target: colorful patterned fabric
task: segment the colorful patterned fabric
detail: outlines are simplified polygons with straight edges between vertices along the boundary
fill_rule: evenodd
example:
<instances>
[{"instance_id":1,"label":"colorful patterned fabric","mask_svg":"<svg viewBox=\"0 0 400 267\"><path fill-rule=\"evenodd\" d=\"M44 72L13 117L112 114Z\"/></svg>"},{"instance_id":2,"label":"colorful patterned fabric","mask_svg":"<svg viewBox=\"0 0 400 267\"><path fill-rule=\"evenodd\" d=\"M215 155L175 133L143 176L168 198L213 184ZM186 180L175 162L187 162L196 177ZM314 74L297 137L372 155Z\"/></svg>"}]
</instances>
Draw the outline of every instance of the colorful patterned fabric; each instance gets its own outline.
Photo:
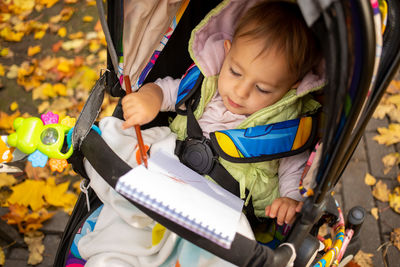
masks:
<instances>
[{"instance_id":1,"label":"colorful patterned fabric","mask_svg":"<svg viewBox=\"0 0 400 267\"><path fill-rule=\"evenodd\" d=\"M81 238L88 233L93 231L95 227L97 220L98 217L103 207L103 205L102 205L96 209L86 220L76 234L72 243L66 262L66 267L77 267L84 266L86 262L81 256L78 249L78 243Z\"/></svg>"},{"instance_id":2,"label":"colorful patterned fabric","mask_svg":"<svg viewBox=\"0 0 400 267\"><path fill-rule=\"evenodd\" d=\"M169 26L160 43L156 50L154 52L145 68L143 69L141 74L139 78L134 86L134 88L139 88L143 83L146 77L154 65L159 55L165 46L172 35L183 14L186 9L188 5L190 0L184 0L181 5L176 15L173 19L170 26ZM120 80L121 84L123 83Z\"/></svg>"}]
</instances>

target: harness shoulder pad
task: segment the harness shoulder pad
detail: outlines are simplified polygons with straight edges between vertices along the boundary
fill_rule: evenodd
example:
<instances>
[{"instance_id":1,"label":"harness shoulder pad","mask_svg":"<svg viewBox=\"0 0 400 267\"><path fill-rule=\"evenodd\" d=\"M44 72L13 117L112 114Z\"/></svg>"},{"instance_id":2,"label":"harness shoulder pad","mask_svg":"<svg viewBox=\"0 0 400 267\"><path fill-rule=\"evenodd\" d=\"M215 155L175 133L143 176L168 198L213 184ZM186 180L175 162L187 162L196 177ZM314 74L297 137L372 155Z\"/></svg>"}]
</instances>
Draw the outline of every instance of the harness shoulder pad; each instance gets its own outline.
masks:
<instances>
[{"instance_id":1,"label":"harness shoulder pad","mask_svg":"<svg viewBox=\"0 0 400 267\"><path fill-rule=\"evenodd\" d=\"M213 147L219 156L231 162L242 163L251 163L271 160L291 156L302 152L311 147L314 143L317 131L317 117L307 117L300 118L271 124L252 127L245 129L236 129L212 132L210 135L211 142Z\"/></svg>"},{"instance_id":2,"label":"harness shoulder pad","mask_svg":"<svg viewBox=\"0 0 400 267\"><path fill-rule=\"evenodd\" d=\"M195 98L200 96L195 96L195 93L201 88L201 84L203 79L203 75L201 73L199 68L193 63L188 69L182 78L179 86L177 98L175 106L175 110L180 114L186 114L186 112L180 108L184 103L193 97ZM199 99L194 99L196 104L193 104L193 110L195 109Z\"/></svg>"}]
</instances>

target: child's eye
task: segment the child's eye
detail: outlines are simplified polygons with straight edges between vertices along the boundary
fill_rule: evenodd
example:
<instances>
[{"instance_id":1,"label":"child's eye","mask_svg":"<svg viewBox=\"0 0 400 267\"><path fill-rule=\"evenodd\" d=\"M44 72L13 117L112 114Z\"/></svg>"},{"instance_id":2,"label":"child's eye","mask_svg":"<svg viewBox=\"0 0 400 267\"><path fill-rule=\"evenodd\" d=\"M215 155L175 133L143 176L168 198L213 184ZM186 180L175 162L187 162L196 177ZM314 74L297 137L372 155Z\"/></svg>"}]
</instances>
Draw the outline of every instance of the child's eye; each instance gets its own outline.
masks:
<instances>
[{"instance_id":1,"label":"child's eye","mask_svg":"<svg viewBox=\"0 0 400 267\"><path fill-rule=\"evenodd\" d=\"M271 93L271 92L267 90L260 87L261 86L256 85L256 88L261 92L267 94L267 93Z\"/></svg>"},{"instance_id":2,"label":"child's eye","mask_svg":"<svg viewBox=\"0 0 400 267\"><path fill-rule=\"evenodd\" d=\"M230 72L235 76L241 76L241 74L235 71L230 67Z\"/></svg>"}]
</instances>

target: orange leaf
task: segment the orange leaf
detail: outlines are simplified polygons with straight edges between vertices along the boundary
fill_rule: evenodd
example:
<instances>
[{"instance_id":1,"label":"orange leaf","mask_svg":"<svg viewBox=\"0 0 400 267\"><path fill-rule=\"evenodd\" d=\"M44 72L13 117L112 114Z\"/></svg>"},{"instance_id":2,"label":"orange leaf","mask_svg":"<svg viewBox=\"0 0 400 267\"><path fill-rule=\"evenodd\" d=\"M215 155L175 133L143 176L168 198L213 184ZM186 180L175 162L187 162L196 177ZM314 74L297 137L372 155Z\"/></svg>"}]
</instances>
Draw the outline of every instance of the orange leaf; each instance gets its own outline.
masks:
<instances>
[{"instance_id":1,"label":"orange leaf","mask_svg":"<svg viewBox=\"0 0 400 267\"><path fill-rule=\"evenodd\" d=\"M32 46L34 47L29 46L27 54L29 55L27 56L32 56L37 54L41 51L41 47L38 45L36 46Z\"/></svg>"},{"instance_id":2,"label":"orange leaf","mask_svg":"<svg viewBox=\"0 0 400 267\"><path fill-rule=\"evenodd\" d=\"M59 51L63 43L63 41L61 40L53 44L52 49L52 51L56 53L57 52Z\"/></svg>"},{"instance_id":3,"label":"orange leaf","mask_svg":"<svg viewBox=\"0 0 400 267\"><path fill-rule=\"evenodd\" d=\"M0 111L0 129L7 130L5 131L11 132L13 129L13 122L17 117L21 116L20 112L18 111L10 115L2 111Z\"/></svg>"}]
</instances>

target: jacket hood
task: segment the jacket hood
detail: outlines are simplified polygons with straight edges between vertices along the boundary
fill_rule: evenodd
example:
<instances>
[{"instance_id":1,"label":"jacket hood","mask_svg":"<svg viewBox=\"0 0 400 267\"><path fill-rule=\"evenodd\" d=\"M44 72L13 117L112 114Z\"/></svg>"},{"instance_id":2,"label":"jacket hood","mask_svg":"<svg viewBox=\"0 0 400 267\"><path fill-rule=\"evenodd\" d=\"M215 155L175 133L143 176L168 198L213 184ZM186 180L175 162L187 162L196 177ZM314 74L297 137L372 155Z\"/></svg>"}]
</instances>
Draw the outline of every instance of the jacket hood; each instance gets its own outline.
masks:
<instances>
[{"instance_id":1,"label":"jacket hood","mask_svg":"<svg viewBox=\"0 0 400 267\"><path fill-rule=\"evenodd\" d=\"M224 48L224 40L232 40L234 30L241 16L252 6L261 0L224 0L215 8L209 12L206 16L196 27L193 31L189 43L189 52L192 58L201 71L206 76L213 76L219 74L221 68L225 57ZM325 83L324 66L323 61L317 69L307 73L297 88L297 94L302 95L321 88Z\"/></svg>"}]
</instances>

